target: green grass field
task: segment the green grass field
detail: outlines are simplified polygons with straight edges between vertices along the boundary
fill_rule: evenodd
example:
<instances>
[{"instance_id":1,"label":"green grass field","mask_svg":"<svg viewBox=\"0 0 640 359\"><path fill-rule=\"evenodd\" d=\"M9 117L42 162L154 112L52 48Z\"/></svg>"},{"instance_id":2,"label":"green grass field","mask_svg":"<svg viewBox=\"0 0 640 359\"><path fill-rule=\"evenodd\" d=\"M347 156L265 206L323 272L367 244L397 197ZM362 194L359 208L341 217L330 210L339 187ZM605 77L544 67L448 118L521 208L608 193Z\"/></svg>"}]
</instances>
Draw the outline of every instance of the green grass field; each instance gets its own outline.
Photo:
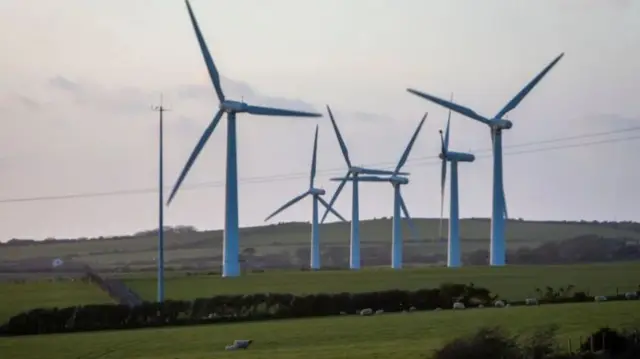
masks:
<instances>
[{"instance_id":1,"label":"green grass field","mask_svg":"<svg viewBox=\"0 0 640 359\"><path fill-rule=\"evenodd\" d=\"M97 358L104 359L194 359L238 357L260 359L297 359L302 357L318 359L359 358L428 358L430 353L445 341L471 332L482 326L502 326L514 333L526 333L537 327L552 324L558 324L561 344L566 345L570 337L575 347L580 338L603 326L619 327L637 325L640 318L640 301L570 304L533 307L493 308L453 311L386 314L370 317L353 316L190 327L38 336L0 339L0 352L6 358L37 359ZM253 339L255 342L250 349L241 353L223 351L224 347L235 339Z\"/></svg>"},{"instance_id":2,"label":"green grass field","mask_svg":"<svg viewBox=\"0 0 640 359\"><path fill-rule=\"evenodd\" d=\"M40 280L36 281L29 281L22 283L0 282L0 324L3 323L12 316L26 310L38 308L65 307L82 304L91 304L112 303L111 298L97 286L93 284L80 281L61 281Z\"/></svg>"},{"instance_id":3,"label":"green grass field","mask_svg":"<svg viewBox=\"0 0 640 359\"><path fill-rule=\"evenodd\" d=\"M535 289L550 286L556 289L560 286L575 285L574 291L588 291L593 295L608 295L615 294L617 290L624 292L638 290L640 279L637 275L640 271L640 263L614 263L608 264L541 266L475 267L447 268L441 267L419 268L408 268L396 271L387 268L365 269L358 272L346 271L326 271L314 272L292 271L269 271L262 273L251 273L235 278L222 278L218 275L204 276L189 276L179 275L169 276L165 282L167 299L193 299L199 297L208 297L218 294L241 294L265 292L290 293L309 293L360 292L390 289L413 289L437 287L444 282L467 284L472 282L477 286L482 286L491 290L502 298L517 300L536 296ZM156 280L150 277L127 278L123 281L145 299L152 300L156 297Z\"/></svg>"}]
</instances>

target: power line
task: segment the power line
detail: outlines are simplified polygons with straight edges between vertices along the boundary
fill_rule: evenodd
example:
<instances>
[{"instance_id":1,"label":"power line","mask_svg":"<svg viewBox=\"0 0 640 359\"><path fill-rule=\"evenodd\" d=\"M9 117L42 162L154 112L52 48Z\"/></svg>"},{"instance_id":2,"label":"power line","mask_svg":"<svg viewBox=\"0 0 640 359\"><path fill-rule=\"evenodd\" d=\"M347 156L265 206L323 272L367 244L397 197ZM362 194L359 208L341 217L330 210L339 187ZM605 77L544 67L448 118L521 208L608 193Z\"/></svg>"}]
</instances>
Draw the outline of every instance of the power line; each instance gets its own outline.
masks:
<instances>
[{"instance_id":1,"label":"power line","mask_svg":"<svg viewBox=\"0 0 640 359\"><path fill-rule=\"evenodd\" d=\"M14 198L1 199L0 204L9 203L32 202L98 197L121 196L154 193L158 192L158 188L148 188L144 189L137 189L94 192L60 195ZM562 145L505 152L503 156L510 156L572 148L587 147L604 144L631 141L640 139L640 135L615 138L572 144L566 144ZM617 130L565 137L517 144L504 147L507 149L579 139L589 138L606 135L640 130L640 126ZM240 178L239 183L246 184L264 183L305 178L309 173L303 172L285 174ZM432 165L439 164L439 156L424 156L406 161L413 167L417 165ZM224 181L211 181L183 187L183 190L193 190L224 186ZM341 175L344 171L344 167L317 171L320 176ZM389 170L395 166L395 162L379 162L365 165L367 167L376 167ZM476 159L487 159L492 157L491 148L471 151L475 153L482 152L489 152L482 154L476 154Z\"/></svg>"}]
</instances>

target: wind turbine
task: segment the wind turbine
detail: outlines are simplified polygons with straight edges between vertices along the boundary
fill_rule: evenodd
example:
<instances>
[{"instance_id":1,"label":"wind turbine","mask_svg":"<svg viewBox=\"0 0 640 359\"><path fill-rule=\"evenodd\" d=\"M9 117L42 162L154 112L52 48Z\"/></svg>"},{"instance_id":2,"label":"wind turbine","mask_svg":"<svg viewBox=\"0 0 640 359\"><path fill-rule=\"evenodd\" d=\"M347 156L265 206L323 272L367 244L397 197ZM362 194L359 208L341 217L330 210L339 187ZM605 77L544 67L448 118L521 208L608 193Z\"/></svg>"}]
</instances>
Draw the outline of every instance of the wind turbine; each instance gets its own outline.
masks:
<instances>
[{"instance_id":1,"label":"wind turbine","mask_svg":"<svg viewBox=\"0 0 640 359\"><path fill-rule=\"evenodd\" d=\"M301 194L292 199L279 208L264 220L267 221L294 204L311 195L313 199L312 226L311 227L311 245L310 268L316 270L320 268L319 226L318 223L318 202L320 202L325 208L343 221L347 221L343 217L328 204L321 196L325 194L325 190L320 188L314 188L314 182L316 173L317 153L318 130L318 126L316 125L312 160L311 164L310 181L309 189Z\"/></svg>"},{"instance_id":2,"label":"wind turbine","mask_svg":"<svg viewBox=\"0 0 640 359\"><path fill-rule=\"evenodd\" d=\"M507 209L503 185L502 150L502 130L506 130L512 128L512 122L503 118L520 103L523 99L538 83L560 60L565 54L561 53L532 80L491 119L484 116L480 115L471 109L408 87L407 91L413 94L440 105L465 116L489 126L493 144L493 203L491 229L490 264L496 266L500 266L505 265L506 255L505 234L504 236L505 223L507 216Z\"/></svg>"},{"instance_id":3,"label":"wind turbine","mask_svg":"<svg viewBox=\"0 0 640 359\"><path fill-rule=\"evenodd\" d=\"M442 160L441 173L441 204L439 232L439 238L442 238L442 227L443 213L444 193L447 170L447 162L451 162L450 193L450 210L448 240L448 250L447 267L459 267L461 264L461 257L459 231L459 211L458 188L458 162L472 162L476 159L473 154L450 151L448 149L449 144L451 111L449 111L449 116L444 137L441 130L439 131L441 139L441 152L439 156Z\"/></svg>"},{"instance_id":4,"label":"wind turbine","mask_svg":"<svg viewBox=\"0 0 640 359\"><path fill-rule=\"evenodd\" d=\"M369 176L363 176L357 177L357 181L368 182L390 182L394 190L394 197L392 227L392 244L391 267L394 269L402 269L403 249L401 226L401 209L407 219L411 222L411 217L401 194L400 187L409 183L408 178L400 175L400 170L406 162L415 141L426 119L427 114L425 114L411 138L394 171L389 177ZM343 178L332 178L333 181L355 181L356 177L345 177Z\"/></svg>"},{"instance_id":5,"label":"wind turbine","mask_svg":"<svg viewBox=\"0 0 640 359\"><path fill-rule=\"evenodd\" d=\"M329 106L327 104L327 110L344 158L348 168L345 176L341 181L336 191L329 202L329 207L332 208L334 204L349 178L351 178L352 186L352 214L350 238L350 268L355 270L359 269L361 264L360 256L359 221L359 175L363 174L372 175L392 175L395 171L364 168L357 166L353 166L349 156L348 150ZM322 217L321 224L325 221L329 212L328 208ZM401 172L397 175L408 175L408 173Z\"/></svg>"},{"instance_id":6,"label":"wind turbine","mask_svg":"<svg viewBox=\"0 0 640 359\"><path fill-rule=\"evenodd\" d=\"M225 113L227 114L227 147L226 170L226 184L225 223L223 243L223 277L233 277L240 275L239 260L239 246L238 193L237 158L236 125L236 114L241 113L270 116L321 117L321 114L255 106L244 103L226 99L221 86L220 77L201 32L188 0L185 1L194 31L211 80L219 101L219 109L204 132L187 161L169 197L167 204L170 204L202 149Z\"/></svg>"}]
</instances>

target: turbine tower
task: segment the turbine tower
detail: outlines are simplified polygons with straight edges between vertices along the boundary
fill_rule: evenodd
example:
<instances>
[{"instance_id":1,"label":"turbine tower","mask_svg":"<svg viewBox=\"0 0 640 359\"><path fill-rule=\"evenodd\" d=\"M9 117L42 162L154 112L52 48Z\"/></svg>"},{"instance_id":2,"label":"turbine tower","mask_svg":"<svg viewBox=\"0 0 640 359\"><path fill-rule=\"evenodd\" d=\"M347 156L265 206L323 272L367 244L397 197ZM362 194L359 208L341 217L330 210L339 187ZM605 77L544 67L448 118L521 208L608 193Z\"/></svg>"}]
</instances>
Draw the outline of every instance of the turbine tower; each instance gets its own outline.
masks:
<instances>
[{"instance_id":1,"label":"turbine tower","mask_svg":"<svg viewBox=\"0 0 640 359\"><path fill-rule=\"evenodd\" d=\"M425 114L418 126L392 174L388 177L370 176L361 176L357 178L358 181L367 182L390 182L394 190L393 216L392 223L392 243L391 266L394 269L402 269L403 245L401 229L401 210L409 221L411 227L415 232L415 227L413 227L411 217L401 194L400 186L408 184L409 181L407 177L400 176L400 170L406 162L415 141L426 119L427 114ZM343 178L332 178L333 181L356 181L355 177L345 177Z\"/></svg>"},{"instance_id":2,"label":"turbine tower","mask_svg":"<svg viewBox=\"0 0 640 359\"><path fill-rule=\"evenodd\" d=\"M321 114L255 106L244 103L226 99L221 86L219 74L203 37L188 0L185 1L195 34L211 80L219 101L219 109L204 132L187 161L169 197L167 204L170 204L202 149L220 121L225 112L227 116L227 141L226 180L225 189L226 193L225 212L225 223L223 243L223 277L232 277L240 275L239 258L239 235L238 202L237 148L236 135L236 114L241 113L247 113L256 115L275 116L320 117Z\"/></svg>"},{"instance_id":3,"label":"turbine tower","mask_svg":"<svg viewBox=\"0 0 640 359\"><path fill-rule=\"evenodd\" d=\"M311 244L310 267L313 270L320 269L319 225L318 224L318 202L320 202L327 210L335 215L343 221L347 221L343 217L328 204L321 196L325 194L325 190L313 187L316 173L317 153L318 130L318 126L316 125L312 160L311 164L310 181L309 189L286 203L266 218L265 221L267 221L289 207L310 195L313 197L313 206L311 232Z\"/></svg>"},{"instance_id":4,"label":"turbine tower","mask_svg":"<svg viewBox=\"0 0 640 359\"><path fill-rule=\"evenodd\" d=\"M450 193L450 210L448 240L448 250L447 267L459 267L461 264L461 256L459 230L459 211L458 188L458 162L474 162L475 156L468 153L454 152L448 150L450 134L450 125L451 111L449 111L449 116L444 137L442 135L442 130L439 130L442 144L441 151L439 156L442 160L441 173L441 204L439 232L439 238L442 238L442 226L443 214L444 194L447 170L447 162L451 162Z\"/></svg>"},{"instance_id":5,"label":"turbine tower","mask_svg":"<svg viewBox=\"0 0 640 359\"><path fill-rule=\"evenodd\" d=\"M395 171L364 168L357 166L353 166L349 156L348 150L329 106L327 104L327 110L335 133L348 169L346 174L340 183L336 191L329 202L329 207L332 208L334 204L349 178L351 178L352 186L352 215L350 237L350 269L356 270L360 268L361 264L360 255L360 240L359 235L360 231L359 208L359 175L363 174L372 175L392 175ZM322 217L321 224L325 221L329 212L328 208ZM408 173L402 172L397 175L408 175Z\"/></svg>"},{"instance_id":6,"label":"turbine tower","mask_svg":"<svg viewBox=\"0 0 640 359\"><path fill-rule=\"evenodd\" d=\"M502 152L502 130L507 130L512 128L512 122L508 120L504 119L508 112L516 108L523 99L538 83L560 60L565 54L561 53L532 80L491 119L484 116L480 115L471 109L408 87L407 91L422 98L440 105L458 113L482 123L489 127L493 144L493 203L491 227L490 264L494 266L500 266L505 265L506 257L506 251L505 236L504 232L507 215L507 208L503 185Z\"/></svg>"}]
</instances>

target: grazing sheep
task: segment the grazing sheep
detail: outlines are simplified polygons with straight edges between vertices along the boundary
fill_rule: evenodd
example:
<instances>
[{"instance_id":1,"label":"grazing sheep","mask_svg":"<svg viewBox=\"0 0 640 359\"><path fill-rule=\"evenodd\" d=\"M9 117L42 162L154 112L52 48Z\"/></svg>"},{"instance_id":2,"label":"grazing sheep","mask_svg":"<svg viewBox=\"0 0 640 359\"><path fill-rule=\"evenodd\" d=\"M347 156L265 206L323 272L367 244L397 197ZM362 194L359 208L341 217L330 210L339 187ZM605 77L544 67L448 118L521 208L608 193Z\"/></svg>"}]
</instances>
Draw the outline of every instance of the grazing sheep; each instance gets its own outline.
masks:
<instances>
[{"instance_id":1,"label":"grazing sheep","mask_svg":"<svg viewBox=\"0 0 640 359\"><path fill-rule=\"evenodd\" d=\"M435 311L438 311L443 310L439 307L435 308Z\"/></svg>"},{"instance_id":2,"label":"grazing sheep","mask_svg":"<svg viewBox=\"0 0 640 359\"><path fill-rule=\"evenodd\" d=\"M225 347L225 350L227 350L248 349L249 345L254 341L252 340L235 340L234 343Z\"/></svg>"},{"instance_id":3,"label":"grazing sheep","mask_svg":"<svg viewBox=\"0 0 640 359\"><path fill-rule=\"evenodd\" d=\"M498 300L494 302L494 306L497 307L501 308L505 306L505 304L502 300Z\"/></svg>"},{"instance_id":4,"label":"grazing sheep","mask_svg":"<svg viewBox=\"0 0 640 359\"><path fill-rule=\"evenodd\" d=\"M594 299L596 302L600 302L608 300L606 296L595 296Z\"/></svg>"},{"instance_id":5,"label":"grazing sheep","mask_svg":"<svg viewBox=\"0 0 640 359\"><path fill-rule=\"evenodd\" d=\"M480 304L476 307L479 308L484 308L484 305L482 304Z\"/></svg>"},{"instance_id":6,"label":"grazing sheep","mask_svg":"<svg viewBox=\"0 0 640 359\"><path fill-rule=\"evenodd\" d=\"M632 299L636 299L638 298L638 294L635 292L628 292L626 293L625 294L625 298L630 300Z\"/></svg>"},{"instance_id":7,"label":"grazing sheep","mask_svg":"<svg viewBox=\"0 0 640 359\"><path fill-rule=\"evenodd\" d=\"M409 309L410 312L412 312L416 310L417 309L413 306L412 305Z\"/></svg>"},{"instance_id":8,"label":"grazing sheep","mask_svg":"<svg viewBox=\"0 0 640 359\"><path fill-rule=\"evenodd\" d=\"M538 305L538 300L535 298L527 298L525 301L526 305Z\"/></svg>"},{"instance_id":9,"label":"grazing sheep","mask_svg":"<svg viewBox=\"0 0 640 359\"><path fill-rule=\"evenodd\" d=\"M455 302L453 305L453 309L465 309L465 307L464 303L459 302Z\"/></svg>"},{"instance_id":10,"label":"grazing sheep","mask_svg":"<svg viewBox=\"0 0 640 359\"><path fill-rule=\"evenodd\" d=\"M369 316L373 314L373 310L371 308L361 309L360 314L362 316Z\"/></svg>"},{"instance_id":11,"label":"grazing sheep","mask_svg":"<svg viewBox=\"0 0 640 359\"><path fill-rule=\"evenodd\" d=\"M384 310L380 309L376 311L375 314L378 315L383 314L384 312Z\"/></svg>"},{"instance_id":12,"label":"grazing sheep","mask_svg":"<svg viewBox=\"0 0 640 359\"><path fill-rule=\"evenodd\" d=\"M505 308L509 308L511 306L508 302L505 306Z\"/></svg>"},{"instance_id":13,"label":"grazing sheep","mask_svg":"<svg viewBox=\"0 0 640 359\"><path fill-rule=\"evenodd\" d=\"M341 310L340 315L347 315L347 313L343 311L342 312Z\"/></svg>"}]
</instances>

